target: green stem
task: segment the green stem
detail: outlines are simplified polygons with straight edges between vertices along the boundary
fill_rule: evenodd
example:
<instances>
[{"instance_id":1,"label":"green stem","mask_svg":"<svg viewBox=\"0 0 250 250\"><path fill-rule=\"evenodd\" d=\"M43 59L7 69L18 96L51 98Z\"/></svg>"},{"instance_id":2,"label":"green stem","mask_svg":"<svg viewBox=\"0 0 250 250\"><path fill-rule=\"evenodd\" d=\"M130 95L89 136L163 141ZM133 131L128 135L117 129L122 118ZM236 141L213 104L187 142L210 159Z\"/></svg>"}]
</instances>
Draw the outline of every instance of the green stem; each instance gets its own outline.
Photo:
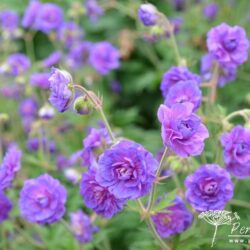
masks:
<instances>
[{"instance_id":1,"label":"green stem","mask_svg":"<svg viewBox=\"0 0 250 250\"><path fill-rule=\"evenodd\" d=\"M15 226L15 228L18 233L19 234L28 242L33 245L41 249L44 249L44 245L43 244L38 242L31 237L27 234L24 232L25 231L21 229L17 226Z\"/></svg>"},{"instance_id":2,"label":"green stem","mask_svg":"<svg viewBox=\"0 0 250 250\"><path fill-rule=\"evenodd\" d=\"M233 205L246 208L250 209L250 203L244 201L232 199L229 203L232 205Z\"/></svg>"},{"instance_id":3,"label":"green stem","mask_svg":"<svg viewBox=\"0 0 250 250\"><path fill-rule=\"evenodd\" d=\"M27 32L24 38L25 42L25 45L27 54L32 62L35 61L35 53L33 40L34 36L34 33L30 32Z\"/></svg>"},{"instance_id":4,"label":"green stem","mask_svg":"<svg viewBox=\"0 0 250 250\"><path fill-rule=\"evenodd\" d=\"M250 109L243 109L241 110L240 110L233 112L226 117L224 118L223 122L227 122L233 118L238 116L242 116L245 120L246 122L249 121L250 117Z\"/></svg>"},{"instance_id":5,"label":"green stem","mask_svg":"<svg viewBox=\"0 0 250 250\"><path fill-rule=\"evenodd\" d=\"M147 223L152 233L155 238L159 243L162 249L165 250L170 250L170 248L162 239L156 230L153 222L150 216L149 218L148 216Z\"/></svg>"},{"instance_id":6,"label":"green stem","mask_svg":"<svg viewBox=\"0 0 250 250\"><path fill-rule=\"evenodd\" d=\"M171 29L170 36L171 42L174 49L174 51L176 59L178 65L181 65L181 59L179 51L176 40L175 36L173 31Z\"/></svg>"},{"instance_id":7,"label":"green stem","mask_svg":"<svg viewBox=\"0 0 250 250\"><path fill-rule=\"evenodd\" d=\"M60 221L61 223L64 227L70 234L74 234L69 224L62 218Z\"/></svg>"},{"instance_id":8,"label":"green stem","mask_svg":"<svg viewBox=\"0 0 250 250\"><path fill-rule=\"evenodd\" d=\"M150 194L149 203L147 209L148 214L150 214L151 211L154 204L156 191L157 187L157 180L160 175L161 172L164 165L164 162L167 155L168 149L167 147L166 147L162 156L161 159L159 166L157 170L155 178L156 178L155 182L154 183Z\"/></svg>"}]
</instances>

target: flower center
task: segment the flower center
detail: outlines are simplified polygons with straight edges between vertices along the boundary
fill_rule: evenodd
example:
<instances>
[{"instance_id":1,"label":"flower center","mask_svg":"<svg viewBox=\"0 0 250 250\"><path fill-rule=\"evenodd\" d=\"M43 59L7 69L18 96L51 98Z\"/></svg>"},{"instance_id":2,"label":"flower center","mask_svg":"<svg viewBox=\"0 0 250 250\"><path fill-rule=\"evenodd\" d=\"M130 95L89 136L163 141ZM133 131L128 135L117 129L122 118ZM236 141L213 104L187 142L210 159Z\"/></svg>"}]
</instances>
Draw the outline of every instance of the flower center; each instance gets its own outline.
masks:
<instances>
[{"instance_id":1,"label":"flower center","mask_svg":"<svg viewBox=\"0 0 250 250\"><path fill-rule=\"evenodd\" d=\"M250 148L248 144L244 143L238 143L236 146L236 153L237 155L241 155L249 152L250 154L249 150L250 152Z\"/></svg>"},{"instance_id":2,"label":"flower center","mask_svg":"<svg viewBox=\"0 0 250 250\"><path fill-rule=\"evenodd\" d=\"M203 189L206 194L211 194L215 193L215 190L216 192L218 186L217 182L213 181L211 181L205 184Z\"/></svg>"},{"instance_id":3,"label":"flower center","mask_svg":"<svg viewBox=\"0 0 250 250\"><path fill-rule=\"evenodd\" d=\"M49 200L47 196L40 196L42 197L38 197L37 200L38 203L42 208L47 207L47 206L49 202Z\"/></svg>"},{"instance_id":4,"label":"flower center","mask_svg":"<svg viewBox=\"0 0 250 250\"><path fill-rule=\"evenodd\" d=\"M235 39L231 39L233 38L224 40L223 44L225 49L229 51L231 51L235 50L238 44L237 40Z\"/></svg>"}]
</instances>

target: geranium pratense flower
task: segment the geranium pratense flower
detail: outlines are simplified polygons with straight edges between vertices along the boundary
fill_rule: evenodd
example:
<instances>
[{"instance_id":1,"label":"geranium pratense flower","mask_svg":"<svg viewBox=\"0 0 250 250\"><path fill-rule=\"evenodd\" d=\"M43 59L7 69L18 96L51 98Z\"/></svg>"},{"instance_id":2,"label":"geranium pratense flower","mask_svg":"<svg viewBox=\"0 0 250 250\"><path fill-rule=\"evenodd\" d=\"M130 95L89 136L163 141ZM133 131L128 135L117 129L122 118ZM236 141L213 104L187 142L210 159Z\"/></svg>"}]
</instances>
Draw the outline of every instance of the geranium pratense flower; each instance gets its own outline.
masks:
<instances>
[{"instance_id":1,"label":"geranium pratense flower","mask_svg":"<svg viewBox=\"0 0 250 250\"><path fill-rule=\"evenodd\" d=\"M91 220L88 215L87 215L80 210L73 213L70 213L70 222L71 220L70 226L77 240L81 243L86 243L91 241L93 237L93 233L96 231L96 227L93 226Z\"/></svg>"},{"instance_id":2,"label":"geranium pratense flower","mask_svg":"<svg viewBox=\"0 0 250 250\"><path fill-rule=\"evenodd\" d=\"M10 10L7 10L0 12L0 25L2 29L9 32L13 32L14 30L18 28L19 17L18 16L16 12Z\"/></svg>"},{"instance_id":3,"label":"geranium pratense flower","mask_svg":"<svg viewBox=\"0 0 250 250\"><path fill-rule=\"evenodd\" d=\"M101 6L100 6L96 0L86 0L85 2L86 14L90 19L92 22L96 22L100 16L102 16L104 11L103 10Z\"/></svg>"},{"instance_id":4,"label":"geranium pratense flower","mask_svg":"<svg viewBox=\"0 0 250 250\"><path fill-rule=\"evenodd\" d=\"M61 61L62 57L62 53L59 51L55 51L52 53L46 58L42 61L42 65L45 67L49 68L56 65L57 64Z\"/></svg>"},{"instance_id":5,"label":"geranium pratense flower","mask_svg":"<svg viewBox=\"0 0 250 250\"><path fill-rule=\"evenodd\" d=\"M203 13L205 17L206 17L210 20L212 20L216 18L219 8L218 4L216 3L211 3L207 5L203 8Z\"/></svg>"},{"instance_id":6,"label":"geranium pratense flower","mask_svg":"<svg viewBox=\"0 0 250 250\"><path fill-rule=\"evenodd\" d=\"M193 108L193 104L189 103L184 103L182 104L176 104L170 108L164 105L161 105L158 110L158 119L162 124L161 133L164 145L168 147L178 155L182 157L194 156L199 155L203 151L204 145L204 140L209 137L208 129L202 123L200 119L196 114L192 113Z\"/></svg>"},{"instance_id":7,"label":"geranium pratense flower","mask_svg":"<svg viewBox=\"0 0 250 250\"><path fill-rule=\"evenodd\" d=\"M67 196L67 193L65 189L60 183L60 182L47 174L44 174L36 178L25 181L24 185L20 193L20 197L19 204L22 216L27 220L32 223L44 224L48 223L49 224L53 223L59 220L64 215L65 211L65 204Z\"/></svg>"},{"instance_id":8,"label":"geranium pratense flower","mask_svg":"<svg viewBox=\"0 0 250 250\"><path fill-rule=\"evenodd\" d=\"M165 72L162 79L160 88L164 97L166 97L170 88L176 84L180 81L192 80L198 84L196 85L199 85L201 81L200 77L197 75L191 72L185 67L179 67L173 66L175 67L171 67L167 72Z\"/></svg>"},{"instance_id":9,"label":"geranium pratense flower","mask_svg":"<svg viewBox=\"0 0 250 250\"><path fill-rule=\"evenodd\" d=\"M170 89L166 97L165 101L165 105L169 106L167 107L171 107L174 105L178 103L182 103L189 102L193 104L193 111L194 111L199 108L201 101L202 93L199 87L195 81L191 80L186 80L188 81L181 81L176 84L172 87Z\"/></svg>"},{"instance_id":10,"label":"geranium pratense flower","mask_svg":"<svg viewBox=\"0 0 250 250\"><path fill-rule=\"evenodd\" d=\"M7 61L7 65L8 69L7 72L13 76L18 76L24 73L30 68L31 64L29 58L25 55L21 53L16 53L9 56L8 55Z\"/></svg>"},{"instance_id":11,"label":"geranium pratense flower","mask_svg":"<svg viewBox=\"0 0 250 250\"><path fill-rule=\"evenodd\" d=\"M80 185L80 193L82 196L87 207L92 209L98 214L103 216L107 218L111 218L117 213L122 210L123 207L126 201L126 199L121 199L117 198L114 194L112 194L108 188L101 185L96 181L96 174L95 170L92 170L87 173L82 174L82 179Z\"/></svg>"},{"instance_id":12,"label":"geranium pratense flower","mask_svg":"<svg viewBox=\"0 0 250 250\"><path fill-rule=\"evenodd\" d=\"M120 65L119 59L120 55L119 50L116 48L110 43L106 41L96 43L93 47L90 54L90 63L101 75L105 75L109 73L112 70L117 69Z\"/></svg>"},{"instance_id":13,"label":"geranium pratense flower","mask_svg":"<svg viewBox=\"0 0 250 250\"><path fill-rule=\"evenodd\" d=\"M33 73L30 77L30 83L33 87L34 86L38 87L42 89L49 89L50 84L49 81L50 73L44 72L40 72L42 73Z\"/></svg>"},{"instance_id":14,"label":"geranium pratense flower","mask_svg":"<svg viewBox=\"0 0 250 250\"><path fill-rule=\"evenodd\" d=\"M78 26L75 22L71 21L72 22L66 22L61 25L58 31L58 39L63 43L66 48L70 48L74 45L78 43L82 38L83 37L83 33L82 28Z\"/></svg>"},{"instance_id":15,"label":"geranium pratense flower","mask_svg":"<svg viewBox=\"0 0 250 250\"><path fill-rule=\"evenodd\" d=\"M68 109L71 102L73 98L73 91L69 88L70 84L74 84L71 75L66 71L61 70L54 68L52 68L51 75L49 79L50 85L50 95L49 100L52 105L57 108L59 112L63 112Z\"/></svg>"},{"instance_id":16,"label":"geranium pratense flower","mask_svg":"<svg viewBox=\"0 0 250 250\"><path fill-rule=\"evenodd\" d=\"M224 151L224 160L227 170L232 174L238 178L245 178L250 177L250 129L245 128L239 125L235 127L228 133L226 133L222 134L221 139L221 143L223 147Z\"/></svg>"},{"instance_id":17,"label":"geranium pratense flower","mask_svg":"<svg viewBox=\"0 0 250 250\"><path fill-rule=\"evenodd\" d=\"M209 54L204 55L201 60L201 73L205 81L210 81L212 77L212 72L215 61L215 59L212 54L207 53ZM234 67L230 67L228 68L224 66L220 66L219 73L218 85L221 87L222 87L226 84L236 79L237 70L238 69Z\"/></svg>"},{"instance_id":18,"label":"geranium pratense flower","mask_svg":"<svg viewBox=\"0 0 250 250\"><path fill-rule=\"evenodd\" d=\"M10 201L1 190L0 193L0 225L4 220L8 219L8 217L9 213L12 208L12 203Z\"/></svg>"},{"instance_id":19,"label":"geranium pratense flower","mask_svg":"<svg viewBox=\"0 0 250 250\"><path fill-rule=\"evenodd\" d=\"M110 137L106 128L101 128L97 129L95 128L91 128L88 133L86 137L83 141L83 146L82 155L83 165L90 167L94 165L96 166L97 164L98 159L101 153L106 149L108 145L110 145L112 141Z\"/></svg>"},{"instance_id":20,"label":"geranium pratense flower","mask_svg":"<svg viewBox=\"0 0 250 250\"><path fill-rule=\"evenodd\" d=\"M176 197L174 201L173 200L173 205L166 207L164 213L160 212L152 216L152 219L156 227L156 229L159 234L162 238L166 238L172 235L176 234L181 233L191 226L193 218L192 214L186 207L184 203L180 197Z\"/></svg>"},{"instance_id":21,"label":"geranium pratense flower","mask_svg":"<svg viewBox=\"0 0 250 250\"><path fill-rule=\"evenodd\" d=\"M245 31L242 27L238 26L232 27L225 23L223 23L215 27L210 30L207 35L207 44L208 50L214 57L219 63L221 65L227 67L236 67L246 61L248 57L249 41Z\"/></svg>"},{"instance_id":22,"label":"geranium pratense flower","mask_svg":"<svg viewBox=\"0 0 250 250\"><path fill-rule=\"evenodd\" d=\"M226 204L233 196L233 192L234 186L230 178L229 174L226 170L215 164L206 164L208 165L203 165L198 168L194 173L190 175L185 179L186 193L186 197L187 201L191 204L194 209L199 212L210 210L223 210Z\"/></svg>"},{"instance_id":23,"label":"geranium pratense flower","mask_svg":"<svg viewBox=\"0 0 250 250\"><path fill-rule=\"evenodd\" d=\"M43 4L42 4L37 14L35 25L36 29L37 29L46 33L48 33L53 30L58 29L61 25L63 21L63 11L58 5L51 3L45 3Z\"/></svg>"},{"instance_id":24,"label":"geranium pratense flower","mask_svg":"<svg viewBox=\"0 0 250 250\"><path fill-rule=\"evenodd\" d=\"M22 21L22 26L25 28L34 28L35 24L35 19L36 21L37 16L42 4L39 1L35 0L31 0L25 11Z\"/></svg>"},{"instance_id":25,"label":"geranium pratense flower","mask_svg":"<svg viewBox=\"0 0 250 250\"><path fill-rule=\"evenodd\" d=\"M37 116L38 109L38 105L35 99L31 97L25 99L20 103L19 107L19 111L20 115L22 118L27 117L32 117L32 118Z\"/></svg>"},{"instance_id":26,"label":"geranium pratense flower","mask_svg":"<svg viewBox=\"0 0 250 250\"><path fill-rule=\"evenodd\" d=\"M13 144L11 144L8 148L2 163L0 167L0 190L6 189L6 188L10 187L14 179L16 174L21 168L21 162L22 152L18 147L17 145Z\"/></svg>"},{"instance_id":27,"label":"geranium pratense flower","mask_svg":"<svg viewBox=\"0 0 250 250\"><path fill-rule=\"evenodd\" d=\"M152 26L156 25L158 17L158 12L155 6L149 3L145 4L143 4L139 7L138 12L138 16L141 22L146 26Z\"/></svg>"},{"instance_id":28,"label":"geranium pratense flower","mask_svg":"<svg viewBox=\"0 0 250 250\"><path fill-rule=\"evenodd\" d=\"M145 195L149 192L152 186L155 179L155 172L157 168L158 163L151 153L144 149L141 145L129 140L122 140L115 144L109 149L104 152L100 157L98 163L98 167L96 177L97 180L102 186L109 187L109 189L116 197L128 199L136 199Z\"/></svg>"}]
</instances>

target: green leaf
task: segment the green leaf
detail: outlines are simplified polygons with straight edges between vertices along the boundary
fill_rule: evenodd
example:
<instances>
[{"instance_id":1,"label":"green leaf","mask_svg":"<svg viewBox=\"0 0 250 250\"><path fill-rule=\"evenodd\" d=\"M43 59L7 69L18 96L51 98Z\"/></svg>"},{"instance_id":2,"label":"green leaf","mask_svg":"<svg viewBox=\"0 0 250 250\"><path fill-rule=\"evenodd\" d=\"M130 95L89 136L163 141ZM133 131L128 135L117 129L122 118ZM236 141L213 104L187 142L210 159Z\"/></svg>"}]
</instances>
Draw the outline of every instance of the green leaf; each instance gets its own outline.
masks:
<instances>
[{"instance_id":1,"label":"green leaf","mask_svg":"<svg viewBox=\"0 0 250 250\"><path fill-rule=\"evenodd\" d=\"M163 199L156 205L155 205L153 210L154 212L158 212L167 207L171 205L176 196L176 191L177 191L175 188L174 190L168 193L167 197Z\"/></svg>"}]
</instances>

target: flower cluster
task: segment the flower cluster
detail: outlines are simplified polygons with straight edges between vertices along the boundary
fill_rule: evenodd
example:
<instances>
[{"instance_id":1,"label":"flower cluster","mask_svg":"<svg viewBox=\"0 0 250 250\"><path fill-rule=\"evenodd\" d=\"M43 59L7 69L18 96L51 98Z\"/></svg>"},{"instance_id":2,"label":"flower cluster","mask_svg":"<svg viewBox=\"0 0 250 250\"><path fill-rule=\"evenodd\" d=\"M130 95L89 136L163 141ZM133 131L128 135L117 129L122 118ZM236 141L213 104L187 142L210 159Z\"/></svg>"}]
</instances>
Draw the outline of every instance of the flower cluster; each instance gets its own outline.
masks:
<instances>
[{"instance_id":1,"label":"flower cluster","mask_svg":"<svg viewBox=\"0 0 250 250\"><path fill-rule=\"evenodd\" d=\"M108 149L99 157L98 166L95 171L83 175L81 186L81 193L85 201L86 206L94 209L96 213L100 214L106 217L111 217L122 208L127 199L136 199L145 195L150 191L155 178L155 173L157 166L157 162L149 152L145 150L142 146L134 142L126 140L121 140Z\"/></svg>"}]
</instances>

